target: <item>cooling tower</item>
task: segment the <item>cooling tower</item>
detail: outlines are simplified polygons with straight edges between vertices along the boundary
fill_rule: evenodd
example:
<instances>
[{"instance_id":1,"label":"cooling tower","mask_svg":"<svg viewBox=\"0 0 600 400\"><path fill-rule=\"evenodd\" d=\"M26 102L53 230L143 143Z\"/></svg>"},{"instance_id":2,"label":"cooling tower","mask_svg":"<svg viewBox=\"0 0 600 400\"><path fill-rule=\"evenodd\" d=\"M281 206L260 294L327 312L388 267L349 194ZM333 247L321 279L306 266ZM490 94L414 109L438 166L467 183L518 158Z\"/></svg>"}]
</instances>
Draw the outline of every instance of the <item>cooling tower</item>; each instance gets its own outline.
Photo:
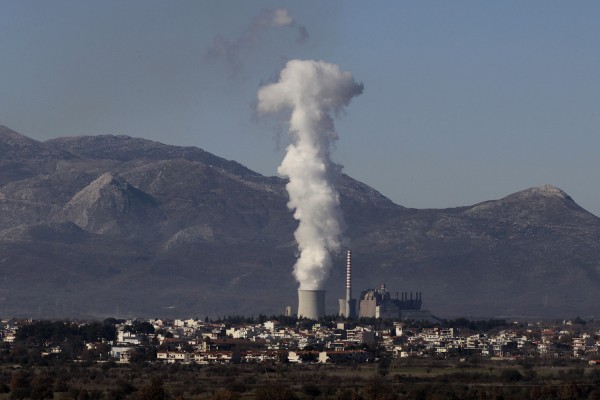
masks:
<instances>
[{"instance_id":1,"label":"cooling tower","mask_svg":"<svg viewBox=\"0 0 600 400\"><path fill-rule=\"evenodd\" d=\"M298 318L302 318L302 317L310 319L317 320L325 315L325 290L298 290L298 297L299 301L298 310Z\"/></svg>"}]
</instances>

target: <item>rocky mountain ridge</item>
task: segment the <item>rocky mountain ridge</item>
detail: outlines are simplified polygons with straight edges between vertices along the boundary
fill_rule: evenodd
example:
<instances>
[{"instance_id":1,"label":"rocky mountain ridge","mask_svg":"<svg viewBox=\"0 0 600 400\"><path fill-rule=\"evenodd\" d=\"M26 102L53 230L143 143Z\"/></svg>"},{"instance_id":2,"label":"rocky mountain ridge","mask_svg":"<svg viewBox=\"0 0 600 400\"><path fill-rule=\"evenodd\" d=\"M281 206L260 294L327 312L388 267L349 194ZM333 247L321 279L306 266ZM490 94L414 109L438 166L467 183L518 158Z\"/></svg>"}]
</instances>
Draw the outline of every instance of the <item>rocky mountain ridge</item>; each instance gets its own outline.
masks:
<instances>
[{"instance_id":1,"label":"rocky mountain ridge","mask_svg":"<svg viewBox=\"0 0 600 400\"><path fill-rule=\"evenodd\" d=\"M225 160L198 148L171 146L143 139L111 135L62 138L39 142L0 126L0 314L28 316L194 316L236 314L278 313L296 302L296 285L291 274L296 252L293 234L296 224L286 206L285 179L265 177L233 161ZM337 185L348 227L347 235L354 251L354 288L364 289L386 283L390 291L422 291L425 306L440 316L555 316L592 315L600 298L600 219L581 208L564 192L550 185L520 191L500 199L460 208L416 210L399 206L364 184L342 174ZM336 312L336 299L343 294L344 256L339 254L327 284L329 312Z\"/></svg>"}]
</instances>

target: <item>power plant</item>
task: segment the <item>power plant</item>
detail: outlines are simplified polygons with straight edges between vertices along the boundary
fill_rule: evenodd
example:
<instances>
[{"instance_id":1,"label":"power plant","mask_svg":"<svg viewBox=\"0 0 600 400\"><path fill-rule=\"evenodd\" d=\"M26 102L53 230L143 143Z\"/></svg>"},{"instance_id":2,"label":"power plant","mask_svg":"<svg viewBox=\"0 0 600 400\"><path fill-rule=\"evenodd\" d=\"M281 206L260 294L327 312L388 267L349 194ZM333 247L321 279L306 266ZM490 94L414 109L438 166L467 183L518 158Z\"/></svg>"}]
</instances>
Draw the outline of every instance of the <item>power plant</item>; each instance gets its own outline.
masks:
<instances>
[{"instance_id":1,"label":"power plant","mask_svg":"<svg viewBox=\"0 0 600 400\"><path fill-rule=\"evenodd\" d=\"M317 320L325 316L325 290L306 290L298 289L298 318L305 318Z\"/></svg>"},{"instance_id":2,"label":"power plant","mask_svg":"<svg viewBox=\"0 0 600 400\"><path fill-rule=\"evenodd\" d=\"M352 298L352 254L351 250L347 250L346 275L346 295L345 299L339 299L339 316L346 318L398 318L407 319L430 320L431 316L429 312L421 309L422 303L422 297L420 292L413 293L403 292L399 296L398 291L394 300L383 283L379 289L369 289L361 292L358 305L358 313L357 310L357 300Z\"/></svg>"},{"instance_id":3,"label":"power plant","mask_svg":"<svg viewBox=\"0 0 600 400\"><path fill-rule=\"evenodd\" d=\"M420 292L408 292L396 293L396 298L392 298L391 294L386 289L385 283L381 285L379 289L368 289L361 292L359 303L352 296L352 251L348 249L346 260L345 298L339 298L339 316L347 319L360 318L379 318L429 320L433 319L429 311L421 310L422 302L422 296ZM317 320L325 316L325 290L310 290L298 289L298 318L305 318ZM289 306L286 313L291 313Z\"/></svg>"}]
</instances>

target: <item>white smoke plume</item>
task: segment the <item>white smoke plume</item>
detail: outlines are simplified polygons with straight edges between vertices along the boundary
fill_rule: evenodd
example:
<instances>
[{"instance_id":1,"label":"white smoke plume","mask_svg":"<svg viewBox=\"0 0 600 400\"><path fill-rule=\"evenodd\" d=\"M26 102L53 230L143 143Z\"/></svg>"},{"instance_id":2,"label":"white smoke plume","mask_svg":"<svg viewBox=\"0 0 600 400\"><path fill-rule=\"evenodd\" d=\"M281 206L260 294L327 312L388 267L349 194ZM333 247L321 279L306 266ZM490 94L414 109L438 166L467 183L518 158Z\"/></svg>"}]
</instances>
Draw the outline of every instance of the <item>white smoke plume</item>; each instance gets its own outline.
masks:
<instances>
[{"instance_id":1,"label":"white smoke plume","mask_svg":"<svg viewBox=\"0 0 600 400\"><path fill-rule=\"evenodd\" d=\"M266 9L252 19L251 23L246 27L238 37L232 40L220 35L214 37L212 46L208 49L208 59L212 61L222 59L232 71L234 75L239 73L242 68L242 55L244 51L249 51L259 46L262 40L262 36L269 30L274 29L290 28L297 30L297 42L302 43L308 39L308 31L303 25L299 24L286 8L279 8L275 9Z\"/></svg>"},{"instance_id":2,"label":"white smoke plume","mask_svg":"<svg viewBox=\"0 0 600 400\"><path fill-rule=\"evenodd\" d=\"M290 179L286 187L290 198L288 206L294 213L294 218L300 222L295 234L300 254L293 271L303 290L320 290L331 266L331 253L339 250L344 227L344 223L339 201L339 196L331 181L332 175L339 172L339 167L330 160L330 149L332 144L338 137L334 129L333 116L347 106L353 97L362 94L363 85L355 82L350 72L342 72L338 66L320 61L302 60L291 60L281 72L279 82L261 87L258 92L258 113L274 112L288 108L292 110L289 126L292 142L286 149L286 155L277 172Z\"/></svg>"}]
</instances>

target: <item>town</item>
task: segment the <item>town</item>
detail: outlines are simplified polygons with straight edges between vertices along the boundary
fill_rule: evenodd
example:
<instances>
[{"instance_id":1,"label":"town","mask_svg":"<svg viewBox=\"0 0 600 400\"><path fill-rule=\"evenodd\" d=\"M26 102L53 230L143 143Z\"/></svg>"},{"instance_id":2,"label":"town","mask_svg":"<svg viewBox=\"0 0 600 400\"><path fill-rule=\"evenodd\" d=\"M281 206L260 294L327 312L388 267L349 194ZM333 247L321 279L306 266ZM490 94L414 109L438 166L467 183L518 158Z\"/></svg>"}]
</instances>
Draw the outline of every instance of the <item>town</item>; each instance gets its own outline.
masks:
<instances>
[{"instance_id":1,"label":"town","mask_svg":"<svg viewBox=\"0 0 600 400\"><path fill-rule=\"evenodd\" d=\"M22 346L42 358L69 358L75 360L114 361L120 363L142 361L159 363L208 364L253 363L291 363L350 364L375 362L381 359L425 358L430 359L456 359L461 363L472 358L509 361L531 358L550 360L567 359L578 360L594 364L600 360L600 325L577 318L573 320L526 322L507 322L503 320L471 321L460 319L436 324L376 319L362 319L358 321L345 321L340 318L323 318L320 322L284 316L269 318L262 316L255 318L232 317L217 321L194 319L160 320L119 320L110 318L101 323L57 321L13 320L2 320L2 338L4 355L9 355ZM78 335L77 330L87 333Z\"/></svg>"},{"instance_id":2,"label":"town","mask_svg":"<svg viewBox=\"0 0 600 400\"><path fill-rule=\"evenodd\" d=\"M598 399L600 376L600 324L593 320L523 321L455 319L431 322L374 318L345 319L337 316L313 320L282 315L259 317L232 316L218 319L124 319L108 318L102 321L3 319L0 344L0 399L126 399L295 400L316 398L379 400L452 398L529 399Z\"/></svg>"}]
</instances>

